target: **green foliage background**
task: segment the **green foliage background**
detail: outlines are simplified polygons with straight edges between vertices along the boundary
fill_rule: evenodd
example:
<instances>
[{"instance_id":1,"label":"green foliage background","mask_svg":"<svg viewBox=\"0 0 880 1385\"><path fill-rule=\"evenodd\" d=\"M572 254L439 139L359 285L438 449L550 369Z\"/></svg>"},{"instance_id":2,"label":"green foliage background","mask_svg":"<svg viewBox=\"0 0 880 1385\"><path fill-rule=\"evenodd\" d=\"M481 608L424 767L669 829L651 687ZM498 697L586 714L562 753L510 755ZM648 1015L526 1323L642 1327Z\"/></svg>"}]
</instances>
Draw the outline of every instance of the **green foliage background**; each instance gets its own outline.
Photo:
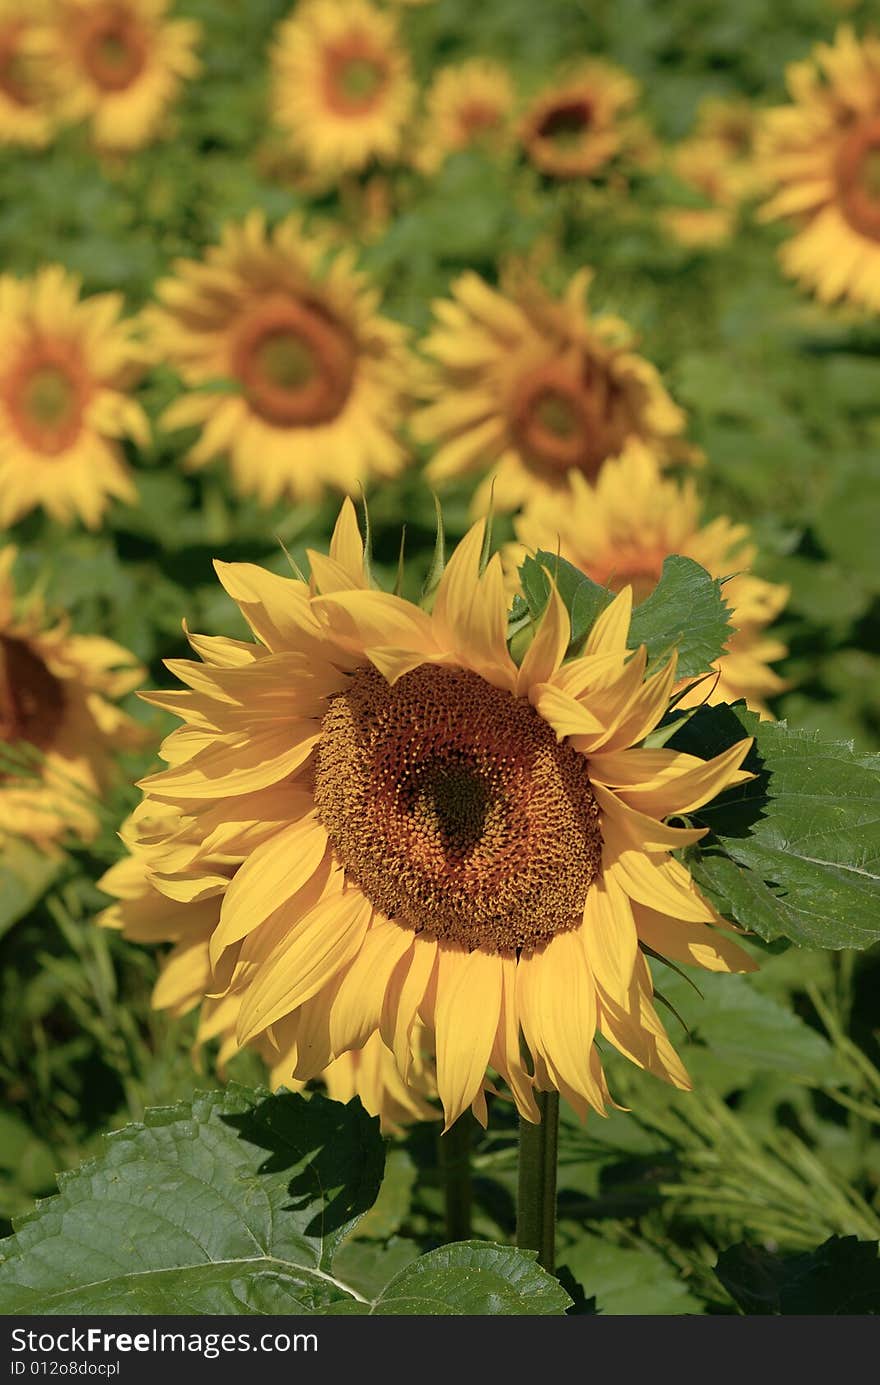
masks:
<instances>
[{"instance_id":1,"label":"green foliage background","mask_svg":"<svg viewBox=\"0 0 880 1385\"><path fill-rule=\"evenodd\" d=\"M423 329L431 301L463 267L494 277L500 260L551 245L547 276L558 286L582 263L596 267L595 302L629 320L690 419L689 436L710 458L702 478L709 510L749 521L761 546L760 574L791 585L790 604L777 629L791 650L782 671L791 684L773 708L793 726L873 750L880 740L880 502L880 325L847 308L822 309L779 276L774 250L784 231L755 226L747 214L731 243L713 251L686 251L658 232L657 212L684 193L663 173L635 173L625 186L549 186L531 172L460 154L427 183L411 172L393 175L394 219L360 257L382 286L388 314ZM807 1273L784 1257L810 1253L830 1237L880 1238L880 1054L876 1035L878 952L810 952L754 941L762 968L754 979L698 977L699 990L669 971L659 980L697 1094L675 1093L608 1054L612 1091L631 1111L563 1127L560 1242L567 1287L580 1311L669 1313L813 1310L788 1282ZM191 1068L192 1022L172 1022L148 1008L155 958L92 924L103 899L93 882L118 852L115 830L137 794L120 789L98 843L54 868L24 852L4 878L0 914L0 1224L54 1189L54 1173L97 1153L101 1132L141 1117L145 1107L186 1099L217 1080ZM176 135L120 165L99 163L75 129L42 154L0 153L0 266L23 275L52 260L82 274L86 291L120 289L135 310L176 256L199 254L226 221L261 206L273 219L305 203L276 175L278 147L267 118L266 47L285 0L182 0L179 10L204 22L204 75L183 92ZM21 582L39 579L81 631L100 631L132 649L162 681L161 659L182 653L181 616L195 629L240 634L234 612L213 578L211 558L250 559L283 570L279 537L297 557L325 544L338 503L263 512L231 494L222 466L188 477L177 465L184 438L161 436L133 459L142 505L116 508L100 534L61 530L36 514L15 527ZM783 99L783 66L832 33L841 11L829 0L762 1L656 0L442 0L401 13L421 85L436 65L482 52L506 59L526 92L574 52L604 53L642 80L644 112L663 141L684 137L704 96L745 96L763 105ZM383 1246L394 1272L444 1239L434 1125L420 1125L392 1145L380 1201L356 1234ZM434 504L416 470L369 498L378 574L393 575L404 515L413 594L431 558ZM511 1241L515 1184L515 1127L499 1102L477 1149L477 1236ZM154 419L177 388L168 371L155 370L141 394ZM330 194L310 212L332 217L356 235L357 210L345 196ZM451 538L465 531L468 493L464 487L443 501ZM244 1056L233 1067L241 1081L260 1081L258 1064ZM742 1240L757 1248L761 1266L727 1250ZM850 10L855 23L880 22L876 5Z\"/></svg>"}]
</instances>

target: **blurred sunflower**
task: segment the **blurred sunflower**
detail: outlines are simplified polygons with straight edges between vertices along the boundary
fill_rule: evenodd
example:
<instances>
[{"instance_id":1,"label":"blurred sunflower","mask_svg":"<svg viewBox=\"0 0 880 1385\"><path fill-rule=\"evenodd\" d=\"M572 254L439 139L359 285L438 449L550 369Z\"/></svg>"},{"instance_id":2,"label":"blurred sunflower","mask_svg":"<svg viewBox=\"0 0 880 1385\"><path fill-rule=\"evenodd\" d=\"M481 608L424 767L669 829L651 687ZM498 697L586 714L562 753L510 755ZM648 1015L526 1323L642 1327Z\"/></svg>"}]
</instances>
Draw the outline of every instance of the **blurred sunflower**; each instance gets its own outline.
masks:
<instances>
[{"instance_id":1,"label":"blurred sunflower","mask_svg":"<svg viewBox=\"0 0 880 1385\"><path fill-rule=\"evenodd\" d=\"M514 87L509 74L502 64L487 58L474 58L457 65L440 68L427 91L425 116L414 158L415 165L427 175L436 171L449 155L463 149L476 146L496 155L510 145L512 137L512 117L515 101Z\"/></svg>"},{"instance_id":2,"label":"blurred sunflower","mask_svg":"<svg viewBox=\"0 0 880 1385\"><path fill-rule=\"evenodd\" d=\"M758 196L764 188L764 180L755 160L754 145L759 118L757 110L747 101L710 99L700 105L693 134L670 150L669 167L680 182L701 195L707 205L668 208L662 214L663 223L670 234L682 244L693 246L718 245L728 241L736 227L739 208L745 200Z\"/></svg>"},{"instance_id":3,"label":"blurred sunflower","mask_svg":"<svg viewBox=\"0 0 880 1385\"><path fill-rule=\"evenodd\" d=\"M799 230L778 252L784 272L815 292L822 303L845 297L874 310L880 309L880 39L868 35L859 42L850 26L840 26L833 43L816 45L811 59L789 65L786 77L793 104L766 112L757 151L769 185L778 189L759 213L766 220L784 217L794 222Z\"/></svg>"},{"instance_id":4,"label":"blurred sunflower","mask_svg":"<svg viewBox=\"0 0 880 1385\"><path fill-rule=\"evenodd\" d=\"M617 317L590 314L586 301L593 273L584 269L573 277L560 302L552 300L534 281L522 280L509 294L493 289L474 273L465 273L451 287L452 298L435 303L436 323L422 344L434 367L425 387L431 401L413 419L413 434L419 441L438 445L426 472L438 484L467 473L489 471L474 500L475 512L484 512L492 494L497 508L511 511L539 493L567 491L571 470L595 477L606 458L618 455L629 438L643 439L663 459L670 457L685 423L684 415L667 394L654 365L635 353L633 332Z\"/></svg>"},{"instance_id":5,"label":"blurred sunflower","mask_svg":"<svg viewBox=\"0 0 880 1385\"><path fill-rule=\"evenodd\" d=\"M572 475L572 490L562 503L549 499L530 507L513 521L519 543L506 554L511 569L521 562L526 550L542 549L559 554L598 583L616 591L631 585L636 601L646 600L661 577L664 559L674 553L692 558L716 578L729 578L723 588L735 632L723 657L715 663L716 681L700 680L679 705L726 702L744 698L751 709L769 718L766 699L788 686L768 665L788 653L785 645L765 636L766 627L779 615L788 597L788 588L757 577L748 572L758 553L745 524L735 524L724 516L702 525L700 503L693 483L664 479L654 456L641 444L631 443L620 458L606 461L593 487L579 474Z\"/></svg>"},{"instance_id":6,"label":"blurred sunflower","mask_svg":"<svg viewBox=\"0 0 880 1385\"><path fill-rule=\"evenodd\" d=\"M286 133L306 168L319 175L358 171L373 161L392 162L398 155L416 92L410 73L409 56L400 44L395 17L376 8L366 0L309 0L280 25L271 54L273 82L272 108L274 120Z\"/></svg>"},{"instance_id":7,"label":"blurred sunflower","mask_svg":"<svg viewBox=\"0 0 880 1385\"><path fill-rule=\"evenodd\" d=\"M143 744L143 729L113 703L140 683L145 672L129 652L103 637L71 634L64 622L52 624L41 600L35 595L19 601L11 575L17 550L10 545L0 550L0 845L17 836L47 847L69 833L81 841L91 841L100 830L99 801L113 778L114 754Z\"/></svg>"},{"instance_id":8,"label":"blurred sunflower","mask_svg":"<svg viewBox=\"0 0 880 1385\"><path fill-rule=\"evenodd\" d=\"M215 882L197 876L196 862L229 883L240 863L217 849L217 839L199 842L193 819L164 804L148 804L135 811L124 824L120 835L132 854L115 863L97 883L115 901L98 916L97 922L138 943L174 944L160 962L160 972L152 997L153 1006L179 1017L202 1004L196 1038L196 1049L213 1039L219 1042L217 1065L221 1072L239 1049L235 1031L241 996L212 996L214 977L209 956L209 941L219 922L223 894ZM392 1054L375 1033L360 1050L339 1056L319 1075L332 1099L346 1102L357 1095L370 1115L379 1115L384 1132L392 1132L415 1120L437 1119L437 1112L427 1101L433 1093L432 1069L420 1052L408 1085L401 1078ZM302 1088L267 1035L259 1035L252 1046L270 1068L270 1087Z\"/></svg>"},{"instance_id":9,"label":"blurred sunflower","mask_svg":"<svg viewBox=\"0 0 880 1385\"><path fill-rule=\"evenodd\" d=\"M638 97L638 85L629 74L607 62L592 60L581 65L578 70L541 91L527 109L520 125L520 141L530 162L543 174L557 178L573 178L593 175L620 152L625 142L626 129L622 118Z\"/></svg>"},{"instance_id":10,"label":"blurred sunflower","mask_svg":"<svg viewBox=\"0 0 880 1385\"><path fill-rule=\"evenodd\" d=\"M170 406L160 420L165 429L201 426L202 436L188 454L188 464L198 468L220 454L228 454L236 488L269 506L285 494L298 501L318 498L329 487L352 494L373 476L391 477L401 470L406 456L395 434L403 414L410 367L404 328L378 314L378 293L355 267L351 251L337 248L330 235L305 230L299 217L290 217L269 233L261 214L253 211L243 223L225 227L219 246L208 249L204 262L178 261L175 277L160 281L156 290L161 306L145 310L144 318L157 352L178 370L190 391Z\"/></svg>"},{"instance_id":11,"label":"blurred sunflower","mask_svg":"<svg viewBox=\"0 0 880 1385\"><path fill-rule=\"evenodd\" d=\"M51 108L50 93L39 58L32 52L32 43L37 24L45 8L39 0L34 0L27 14L23 14L21 0L0 0L0 143L44 148L52 136L55 124Z\"/></svg>"},{"instance_id":12,"label":"blurred sunflower","mask_svg":"<svg viewBox=\"0 0 880 1385\"><path fill-rule=\"evenodd\" d=\"M369 586L353 507L345 502L327 557L311 552L312 586L244 564L218 564L218 574L260 643L193 638L203 662L174 660L169 666L190 688L148 697L186 722L162 746L167 769L144 780L145 816L155 809L154 848L176 849L173 829L161 817L179 811L194 819L200 840L240 863L233 877L183 853L176 863L188 898L223 896L209 947L212 993L237 1011L236 1040L240 1045L268 1035L293 1078L308 1080L379 1032L406 1082L412 1069L414 1026L421 1021L436 1055L438 1091L448 1126L470 1105L483 1122L488 1066L505 1080L523 1116L538 1120L534 1089L559 1089L581 1111L604 1108L607 1092L594 1039L597 1029L636 1062L683 1088L689 1081L653 1007L651 979L641 946L719 971L752 969L671 851L697 841L703 832L665 824L748 777L739 768L751 742L744 740L711 761L639 745L663 716L675 678L674 660L646 679L646 650L626 650L632 592L625 588L593 628L582 657L562 664L570 637L569 617L555 592L520 668L507 653L507 601L498 554L480 572L485 524L477 523L447 562L430 612Z\"/></svg>"},{"instance_id":13,"label":"blurred sunflower","mask_svg":"<svg viewBox=\"0 0 880 1385\"><path fill-rule=\"evenodd\" d=\"M122 153L144 147L159 135L163 123L183 81L196 75L200 67L195 51L202 27L190 19L167 20L168 0L54 0L51 20L42 31L40 51L52 73L60 117L71 122L89 120L93 141L100 150Z\"/></svg>"},{"instance_id":14,"label":"blurred sunflower","mask_svg":"<svg viewBox=\"0 0 880 1385\"><path fill-rule=\"evenodd\" d=\"M30 279L18 280L9 275L0 276L0 524L9 525L40 504L54 518L68 524L78 517L89 527L98 527L112 496L133 504L138 496L122 454L120 438L129 437L142 446L149 441L149 426L142 408L127 393L144 368L147 357L136 339L134 323L121 318L123 302L120 294L99 294L80 300L80 280L58 266L46 266Z\"/></svg>"}]
</instances>

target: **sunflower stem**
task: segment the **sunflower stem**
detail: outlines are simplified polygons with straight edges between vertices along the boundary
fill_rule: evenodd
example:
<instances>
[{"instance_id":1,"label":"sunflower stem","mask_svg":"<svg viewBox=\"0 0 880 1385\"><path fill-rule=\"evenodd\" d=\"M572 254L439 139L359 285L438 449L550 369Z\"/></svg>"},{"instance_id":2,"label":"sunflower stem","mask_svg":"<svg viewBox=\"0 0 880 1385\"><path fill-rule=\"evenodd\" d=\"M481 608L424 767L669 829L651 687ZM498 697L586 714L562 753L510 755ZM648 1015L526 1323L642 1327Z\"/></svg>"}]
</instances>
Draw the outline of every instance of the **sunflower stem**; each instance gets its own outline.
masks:
<instances>
[{"instance_id":1,"label":"sunflower stem","mask_svg":"<svg viewBox=\"0 0 880 1385\"><path fill-rule=\"evenodd\" d=\"M473 1120L470 1111L465 1111L446 1133L439 1137L440 1163L443 1176L445 1199L446 1237L447 1242L466 1240L471 1237L471 1219L472 1191L470 1158Z\"/></svg>"},{"instance_id":2,"label":"sunflower stem","mask_svg":"<svg viewBox=\"0 0 880 1385\"><path fill-rule=\"evenodd\" d=\"M541 1116L540 1124L535 1124L520 1118L518 1195L516 1241L518 1248L536 1251L539 1263L552 1274L555 1264L556 1196L558 1144L559 1098L557 1092L537 1092L536 1097Z\"/></svg>"}]
</instances>

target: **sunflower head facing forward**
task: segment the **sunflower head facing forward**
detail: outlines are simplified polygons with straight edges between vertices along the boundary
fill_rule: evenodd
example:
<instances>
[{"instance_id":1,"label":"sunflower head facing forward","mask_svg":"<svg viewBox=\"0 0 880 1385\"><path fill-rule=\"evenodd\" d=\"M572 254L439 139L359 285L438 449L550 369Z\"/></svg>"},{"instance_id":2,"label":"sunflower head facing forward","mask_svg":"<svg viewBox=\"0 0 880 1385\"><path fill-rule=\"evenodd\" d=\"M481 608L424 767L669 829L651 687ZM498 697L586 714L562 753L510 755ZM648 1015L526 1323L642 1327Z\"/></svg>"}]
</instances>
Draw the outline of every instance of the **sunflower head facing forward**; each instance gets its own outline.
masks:
<instances>
[{"instance_id":1,"label":"sunflower head facing forward","mask_svg":"<svg viewBox=\"0 0 880 1385\"><path fill-rule=\"evenodd\" d=\"M790 65L787 75L792 104L766 112L757 148L761 171L775 191L762 210L763 219L785 218L795 224L795 235L780 248L783 271L812 290L823 303L844 297L876 311L880 306L880 39L868 35L859 41L850 26L841 26L832 42L817 44L810 59Z\"/></svg>"},{"instance_id":2,"label":"sunflower head facing forward","mask_svg":"<svg viewBox=\"0 0 880 1385\"><path fill-rule=\"evenodd\" d=\"M91 840L100 828L99 799L114 777L114 754L143 744L143 730L114 703L138 685L145 671L128 652L106 638L71 634L64 622L52 622L39 598L19 599L12 576L16 550L10 546L0 550L0 847L10 838L26 838L46 848L67 835L81 841Z\"/></svg>"},{"instance_id":3,"label":"sunflower head facing forward","mask_svg":"<svg viewBox=\"0 0 880 1385\"><path fill-rule=\"evenodd\" d=\"M60 116L69 121L88 120L94 145L109 153L124 153L146 146L161 133L162 125L183 81L196 75L200 67L195 51L202 28L195 21L167 18L168 0L57 0L41 34L40 51L52 73Z\"/></svg>"},{"instance_id":4,"label":"sunflower head facing forward","mask_svg":"<svg viewBox=\"0 0 880 1385\"><path fill-rule=\"evenodd\" d=\"M393 477L406 459L396 433L404 409L410 368L405 329L378 314L378 294L354 265L352 255L323 234L305 231L299 219L291 216L269 233L260 213L252 213L244 223L226 226L220 245L209 249L203 261L179 261L174 278L161 281L156 290L161 305L144 313L154 346L180 373L188 391L166 411L161 422L167 429L199 425L203 432L187 458L194 468L221 454L228 454L236 488L269 506L285 494L296 500L317 499L327 488L353 494L373 476Z\"/></svg>"},{"instance_id":5,"label":"sunflower head facing forward","mask_svg":"<svg viewBox=\"0 0 880 1385\"><path fill-rule=\"evenodd\" d=\"M751 968L672 851L698 840L703 831L667 824L747 777L740 769L748 740L709 761L640 744L664 715L675 679L674 659L646 677L646 653L627 649L631 592L625 588L593 628L581 657L565 662L571 634L567 612L555 592L519 667L507 649L507 599L498 555L483 568L484 524L476 524L446 565L429 611L370 587L352 506L346 501L327 556L311 552L312 582L278 577L251 565L218 564L219 576L256 635L256 644L193 637L202 661L172 664L190 691L151 695L186 722L161 749L168 768L142 782L160 868L143 856L158 890L172 898L217 897L220 910L208 944L212 994L235 1013L236 1043L271 1035L279 1074L306 1081L378 1034L408 1079L419 1025L436 1055L438 1093L449 1124L470 1105L483 1121L488 1069L501 1076L526 1119L538 1119L534 1089L558 1089L581 1111L604 1108L607 1093L594 1038L599 1032L635 1061L681 1087L689 1082L656 1013L643 948L718 970ZM183 813L193 822L185 851L161 819Z\"/></svg>"},{"instance_id":6,"label":"sunflower head facing forward","mask_svg":"<svg viewBox=\"0 0 880 1385\"><path fill-rule=\"evenodd\" d=\"M148 357L137 339L135 323L121 318L122 298L114 293L81 298L79 280L57 266L48 266L26 281L0 275L0 524L10 524L38 505L64 524L78 518L90 527L98 526L112 497L131 502L138 498L120 447L124 437L144 446L149 438L149 425L141 406L129 396L131 388L144 368Z\"/></svg>"},{"instance_id":7,"label":"sunflower head facing forward","mask_svg":"<svg viewBox=\"0 0 880 1385\"><path fill-rule=\"evenodd\" d=\"M307 170L316 175L336 175L360 171L370 164L392 162L398 156L415 96L408 56L400 43L394 17L364 0L311 0L280 25L272 52L273 115Z\"/></svg>"},{"instance_id":8,"label":"sunflower head facing forward","mask_svg":"<svg viewBox=\"0 0 880 1385\"><path fill-rule=\"evenodd\" d=\"M496 507L511 510L538 494L567 492L571 471L593 479L607 458L618 455L630 438L642 439L663 459L670 457L684 426L684 416L667 393L654 366L636 353L634 335L618 317L591 314L586 303L592 274L585 270L574 276L560 301L553 300L533 281L520 281L509 294L492 288L472 272L462 276L452 285L452 299L435 305L436 321L423 346L433 365L427 386L431 401L413 419L414 436L437 447L427 474L439 484L459 475L484 473L474 506L482 513L493 494Z\"/></svg>"},{"instance_id":9,"label":"sunflower head facing forward","mask_svg":"<svg viewBox=\"0 0 880 1385\"><path fill-rule=\"evenodd\" d=\"M624 145L626 136L625 116L638 98L638 85L627 73L608 63L595 60L583 65L575 72L540 92L526 111L520 126L520 140L527 157L538 171L552 178L592 177L610 163Z\"/></svg>"},{"instance_id":10,"label":"sunflower head facing forward","mask_svg":"<svg viewBox=\"0 0 880 1385\"><path fill-rule=\"evenodd\" d=\"M457 65L442 68L436 74L426 95L424 120L414 157L415 165L426 174L434 173L452 153L469 148L480 148L497 155L512 144L512 119L515 102L515 92L511 77L503 65L490 59L474 58Z\"/></svg>"}]
</instances>

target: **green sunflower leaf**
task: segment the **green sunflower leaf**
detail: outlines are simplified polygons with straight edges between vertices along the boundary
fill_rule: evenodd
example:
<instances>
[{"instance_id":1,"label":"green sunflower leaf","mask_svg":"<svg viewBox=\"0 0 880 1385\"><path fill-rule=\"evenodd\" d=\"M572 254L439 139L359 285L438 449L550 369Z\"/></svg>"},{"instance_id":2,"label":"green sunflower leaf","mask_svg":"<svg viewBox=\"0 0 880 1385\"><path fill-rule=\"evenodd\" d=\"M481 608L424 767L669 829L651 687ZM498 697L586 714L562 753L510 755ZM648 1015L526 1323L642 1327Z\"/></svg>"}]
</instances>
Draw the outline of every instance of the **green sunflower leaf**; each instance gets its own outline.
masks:
<instances>
[{"instance_id":1,"label":"green sunflower leaf","mask_svg":"<svg viewBox=\"0 0 880 1385\"><path fill-rule=\"evenodd\" d=\"M880 878L880 756L856 753L851 743L828 740L814 732L789 728L784 722L762 722L741 703L700 708L667 739L668 747L709 758L748 734L756 739L744 766L757 776L689 815L696 825L707 825L711 832L688 855L689 870L724 914L768 940L784 936L800 946L863 949L879 939L878 885Z\"/></svg>"},{"instance_id":2,"label":"green sunflower leaf","mask_svg":"<svg viewBox=\"0 0 880 1385\"><path fill-rule=\"evenodd\" d=\"M721 1252L715 1270L720 1281L744 1313L766 1315L847 1315L880 1313L880 1259L877 1241L863 1241L854 1236L836 1237L830 1238L813 1251L786 1255L742 1243Z\"/></svg>"},{"instance_id":3,"label":"green sunflower leaf","mask_svg":"<svg viewBox=\"0 0 880 1385\"><path fill-rule=\"evenodd\" d=\"M36 905L55 880L65 863L64 856L49 854L24 839L10 839L0 854L0 937Z\"/></svg>"},{"instance_id":4,"label":"green sunflower leaf","mask_svg":"<svg viewBox=\"0 0 880 1385\"><path fill-rule=\"evenodd\" d=\"M656 662L677 649L680 677L694 677L706 672L723 652L731 633L728 609L724 601L721 582L711 577L700 565L688 558L675 555L665 558L661 580L644 602L633 610L629 642L631 649L646 645L649 661ZM570 656L578 653L595 621L615 596L558 555L540 549L534 558L527 557L519 570L525 600L531 620L538 621L549 597L548 573L553 579L570 616L571 628Z\"/></svg>"},{"instance_id":5,"label":"green sunflower leaf","mask_svg":"<svg viewBox=\"0 0 880 1385\"><path fill-rule=\"evenodd\" d=\"M347 1239L379 1193L385 1153L377 1122L355 1100L344 1106L318 1095L268 1094L232 1085L225 1091L197 1095L192 1103L148 1111L145 1121L108 1136L102 1156L59 1179L60 1190L19 1223L16 1236L0 1243L0 1315L35 1312L42 1314L465 1313L563 1313L570 1301L556 1281L523 1252L487 1243L461 1243L413 1259L413 1246L401 1241L394 1253L377 1243L373 1268L368 1244ZM347 1264L362 1291L344 1277Z\"/></svg>"}]
</instances>

